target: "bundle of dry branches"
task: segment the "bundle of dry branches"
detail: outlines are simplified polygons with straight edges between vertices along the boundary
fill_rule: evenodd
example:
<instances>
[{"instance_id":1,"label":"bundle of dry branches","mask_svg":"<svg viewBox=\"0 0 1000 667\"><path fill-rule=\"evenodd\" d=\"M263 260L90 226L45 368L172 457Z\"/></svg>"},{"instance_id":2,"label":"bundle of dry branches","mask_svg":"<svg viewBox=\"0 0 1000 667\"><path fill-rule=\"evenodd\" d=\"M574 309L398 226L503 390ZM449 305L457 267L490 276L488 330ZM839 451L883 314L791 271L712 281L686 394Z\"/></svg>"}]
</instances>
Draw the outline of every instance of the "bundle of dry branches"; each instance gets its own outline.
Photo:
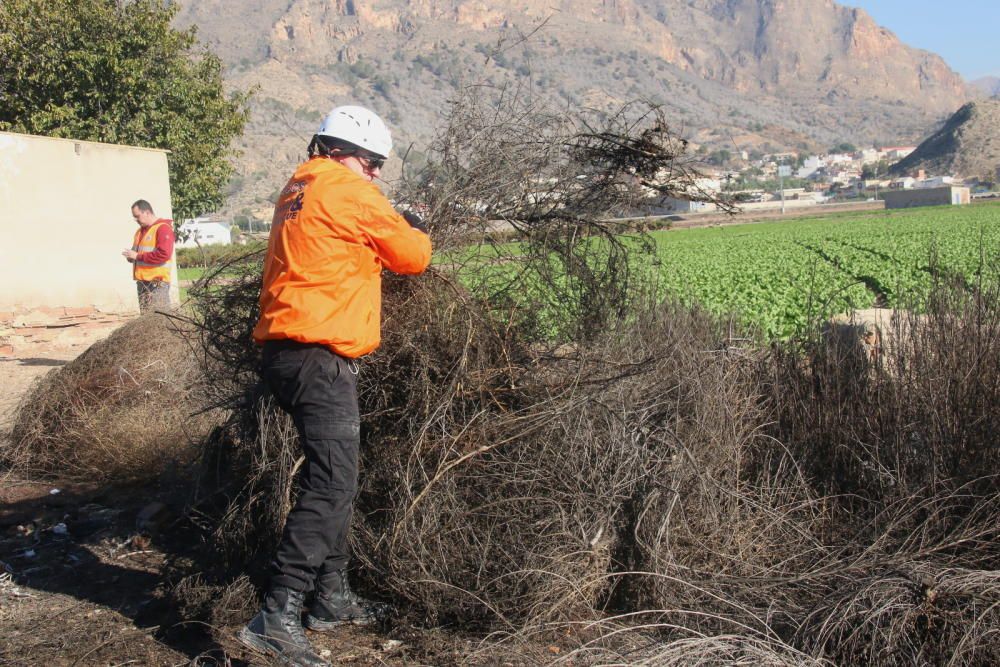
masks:
<instances>
[{"instance_id":1,"label":"bundle of dry branches","mask_svg":"<svg viewBox=\"0 0 1000 667\"><path fill-rule=\"evenodd\" d=\"M656 109L624 109L615 116L591 120L547 113L502 89L491 107L479 93L456 102L452 124L441 138L439 158L415 182L422 184L409 205L426 208L437 250L454 261L420 279L394 279L384 289L385 335L381 350L362 366L361 389L365 451L359 503L359 553L395 598L412 601L428 617L466 616L491 624L498 618L565 617L603 605L620 500L631 498L648 465L627 417L600 407L606 399L625 406L636 391L618 383L649 363L648 356L621 362L623 350L577 350L568 358L546 352L563 341L611 340L634 302L645 293L632 283L630 256L648 249L639 239L623 239L609 216L649 195L644 179L661 178L679 188L692 175L680 161L682 146L669 134ZM217 436L206 466L211 475L211 527L229 563L244 563L270 551L293 493L294 437L287 420L254 391L257 353L248 337L256 306L259 260L253 257L223 268L195 292L210 402L236 408L226 429ZM509 223L522 242L513 244L469 244L470 233L485 235L497 221ZM606 456L620 440L627 444L614 456Z\"/></svg>"},{"instance_id":2,"label":"bundle of dry branches","mask_svg":"<svg viewBox=\"0 0 1000 667\"><path fill-rule=\"evenodd\" d=\"M193 444L201 440L219 417L202 411L200 399L191 392L200 379L200 369L193 359L186 331L165 315L152 314L127 323L64 367L52 370L32 387L18 408L9 447L0 452L3 463L26 475L41 475L72 479L128 481L153 477L167 467L189 463L194 457Z\"/></svg>"}]
</instances>

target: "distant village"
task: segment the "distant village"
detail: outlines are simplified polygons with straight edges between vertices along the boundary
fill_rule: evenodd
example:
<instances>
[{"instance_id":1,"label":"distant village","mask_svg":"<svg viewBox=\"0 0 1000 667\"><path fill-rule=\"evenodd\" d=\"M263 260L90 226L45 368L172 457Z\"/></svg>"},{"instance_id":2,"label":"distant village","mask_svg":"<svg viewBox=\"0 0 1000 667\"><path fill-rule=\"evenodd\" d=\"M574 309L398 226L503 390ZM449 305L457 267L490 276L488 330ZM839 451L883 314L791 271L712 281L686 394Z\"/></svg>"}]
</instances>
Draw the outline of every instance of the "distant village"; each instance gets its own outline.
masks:
<instances>
[{"instance_id":1,"label":"distant village","mask_svg":"<svg viewBox=\"0 0 1000 667\"><path fill-rule=\"evenodd\" d=\"M915 206L969 204L974 197L991 195L988 187L977 180L967 182L953 174L929 174L922 170L910 175L896 177L889 175L890 167L916 150L917 146L898 146L858 149L844 145L843 150L821 154L806 155L793 152L752 155L744 150L733 156L723 150L726 169L714 168L702 171L706 175L696 181L694 190L709 194L724 194L732 198L742 210L793 209L832 203L883 201L886 208L903 208ZM717 210L714 204L684 199L669 199L656 209L658 214L711 212Z\"/></svg>"}]
</instances>

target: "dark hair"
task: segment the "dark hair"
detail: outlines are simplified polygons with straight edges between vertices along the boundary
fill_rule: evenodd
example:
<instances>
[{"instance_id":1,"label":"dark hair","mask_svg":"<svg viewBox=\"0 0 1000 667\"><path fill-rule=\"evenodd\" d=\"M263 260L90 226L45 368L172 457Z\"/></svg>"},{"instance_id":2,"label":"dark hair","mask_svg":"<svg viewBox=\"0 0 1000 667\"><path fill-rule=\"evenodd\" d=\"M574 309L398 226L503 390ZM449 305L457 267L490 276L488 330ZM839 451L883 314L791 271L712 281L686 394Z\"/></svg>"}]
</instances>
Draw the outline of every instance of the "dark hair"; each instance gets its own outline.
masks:
<instances>
[{"instance_id":1,"label":"dark hair","mask_svg":"<svg viewBox=\"0 0 1000 667\"><path fill-rule=\"evenodd\" d=\"M336 156L365 155L371 153L360 146L342 139L318 134L313 136L307 150L310 158L317 156L326 157Z\"/></svg>"},{"instance_id":2,"label":"dark hair","mask_svg":"<svg viewBox=\"0 0 1000 667\"><path fill-rule=\"evenodd\" d=\"M148 201L143 199L139 199L132 204L131 208L135 209L136 208L142 211L146 212L153 213L153 209Z\"/></svg>"}]
</instances>

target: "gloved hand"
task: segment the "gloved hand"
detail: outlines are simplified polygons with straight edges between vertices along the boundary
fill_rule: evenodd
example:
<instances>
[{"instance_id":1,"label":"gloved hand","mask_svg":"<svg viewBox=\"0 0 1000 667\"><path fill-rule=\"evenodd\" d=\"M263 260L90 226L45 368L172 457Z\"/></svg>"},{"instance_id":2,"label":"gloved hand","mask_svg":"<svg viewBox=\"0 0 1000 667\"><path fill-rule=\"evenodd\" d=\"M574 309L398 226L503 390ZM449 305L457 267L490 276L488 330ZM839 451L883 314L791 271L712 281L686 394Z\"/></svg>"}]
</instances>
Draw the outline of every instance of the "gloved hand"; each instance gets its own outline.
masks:
<instances>
[{"instance_id":1,"label":"gloved hand","mask_svg":"<svg viewBox=\"0 0 1000 667\"><path fill-rule=\"evenodd\" d=\"M402 215L410 225L410 226L419 230L427 234L428 230L426 225L418 215L410 211L403 211Z\"/></svg>"}]
</instances>

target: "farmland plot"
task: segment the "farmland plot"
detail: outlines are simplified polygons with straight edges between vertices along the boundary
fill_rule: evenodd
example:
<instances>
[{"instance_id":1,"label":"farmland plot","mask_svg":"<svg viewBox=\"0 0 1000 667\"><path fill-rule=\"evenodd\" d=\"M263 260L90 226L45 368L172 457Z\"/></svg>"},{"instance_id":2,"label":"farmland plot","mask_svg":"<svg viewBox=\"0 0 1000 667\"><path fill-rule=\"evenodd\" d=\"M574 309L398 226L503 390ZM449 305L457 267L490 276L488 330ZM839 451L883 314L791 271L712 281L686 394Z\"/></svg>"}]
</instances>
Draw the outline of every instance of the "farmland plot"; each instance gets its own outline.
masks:
<instances>
[{"instance_id":1,"label":"farmland plot","mask_svg":"<svg viewBox=\"0 0 1000 667\"><path fill-rule=\"evenodd\" d=\"M689 302L697 301L715 313L737 312L748 322L757 325L766 338L786 337L818 318L849 310L873 307L917 307L937 275L974 285L980 280L996 280L1000 270L1000 206L981 206L898 211L842 217L654 233L659 263L655 277L662 290Z\"/></svg>"}]
</instances>

